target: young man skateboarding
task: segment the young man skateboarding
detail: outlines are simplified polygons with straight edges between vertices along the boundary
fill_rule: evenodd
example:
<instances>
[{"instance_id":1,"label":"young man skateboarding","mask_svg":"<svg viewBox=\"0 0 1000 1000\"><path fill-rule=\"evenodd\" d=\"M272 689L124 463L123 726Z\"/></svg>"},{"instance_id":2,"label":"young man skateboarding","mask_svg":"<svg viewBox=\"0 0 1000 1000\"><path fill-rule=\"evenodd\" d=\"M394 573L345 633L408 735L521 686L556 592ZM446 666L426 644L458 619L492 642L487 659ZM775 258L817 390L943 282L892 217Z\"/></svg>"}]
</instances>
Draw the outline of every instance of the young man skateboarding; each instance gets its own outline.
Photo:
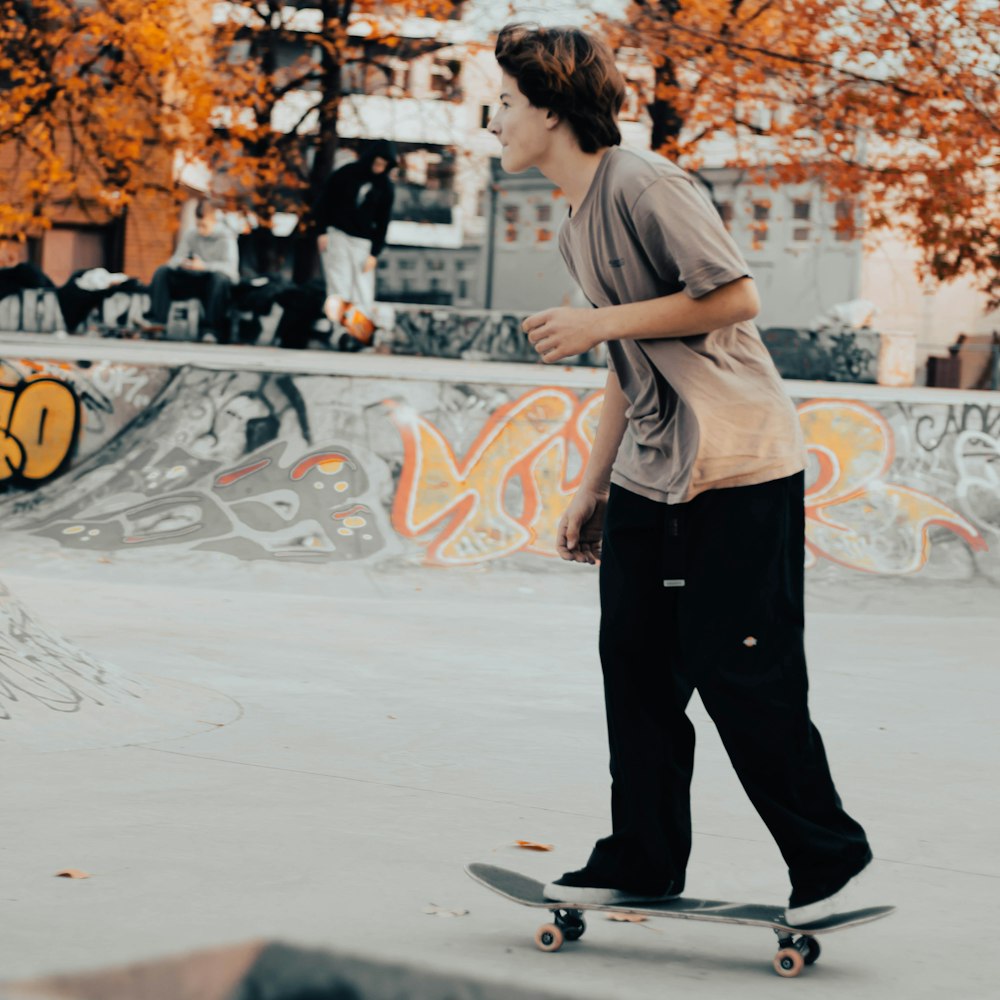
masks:
<instances>
[{"instance_id":1,"label":"young man skateboarding","mask_svg":"<svg viewBox=\"0 0 1000 1000\"><path fill-rule=\"evenodd\" d=\"M872 860L864 830L840 807L819 734L809 719L803 637L804 447L794 408L753 323L760 304L748 268L713 207L684 171L656 154L622 149L616 117L624 96L624 83L606 44L576 29L510 25L497 38L496 57L503 72L500 105L489 126L502 145L502 167L513 174L535 166L564 192L571 210L559 233L563 260L594 309L552 308L526 319L524 329L543 360L552 363L607 342L610 368L599 426L582 482L558 526L558 549L564 559L594 564L600 558L600 637L612 774L612 834L597 843L586 866L544 887L550 900L603 903L669 898L682 893L691 841L690 792L695 736L684 710L697 687L744 787L774 837L788 866L792 889L787 918L793 926L817 921L838 909L840 892Z\"/></svg>"}]
</instances>

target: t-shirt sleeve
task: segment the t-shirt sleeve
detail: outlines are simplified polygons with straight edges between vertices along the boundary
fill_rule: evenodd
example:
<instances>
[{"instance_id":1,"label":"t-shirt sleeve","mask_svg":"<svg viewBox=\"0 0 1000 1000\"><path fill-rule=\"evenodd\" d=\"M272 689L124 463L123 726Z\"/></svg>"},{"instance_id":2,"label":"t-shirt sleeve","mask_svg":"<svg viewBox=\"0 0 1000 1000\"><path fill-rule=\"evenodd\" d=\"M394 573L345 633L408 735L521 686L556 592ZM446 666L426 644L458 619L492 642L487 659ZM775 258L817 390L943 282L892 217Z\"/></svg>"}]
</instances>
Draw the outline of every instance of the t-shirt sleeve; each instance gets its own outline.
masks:
<instances>
[{"instance_id":1,"label":"t-shirt sleeve","mask_svg":"<svg viewBox=\"0 0 1000 1000\"><path fill-rule=\"evenodd\" d=\"M632 215L638 238L652 266L665 282L682 281L687 294L695 300L739 278L752 276L746 262L713 206L691 181L684 178L663 177L655 181L646 188L635 202Z\"/></svg>"}]
</instances>

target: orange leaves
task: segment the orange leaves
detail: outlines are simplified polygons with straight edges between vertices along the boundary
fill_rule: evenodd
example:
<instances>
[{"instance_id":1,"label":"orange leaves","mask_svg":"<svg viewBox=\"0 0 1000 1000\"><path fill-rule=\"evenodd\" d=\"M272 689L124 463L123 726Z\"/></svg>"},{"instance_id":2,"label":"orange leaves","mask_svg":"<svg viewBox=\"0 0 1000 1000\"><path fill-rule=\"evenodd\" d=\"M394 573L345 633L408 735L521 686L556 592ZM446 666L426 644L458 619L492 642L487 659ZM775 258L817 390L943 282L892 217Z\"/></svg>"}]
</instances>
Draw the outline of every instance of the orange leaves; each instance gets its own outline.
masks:
<instances>
[{"instance_id":1,"label":"orange leaves","mask_svg":"<svg viewBox=\"0 0 1000 1000\"><path fill-rule=\"evenodd\" d=\"M971 0L935 4L922 0L896 0L890 5L861 0L783 0L738 4L725 0L687 0L679 4L633 3L612 30L619 45L641 49L647 61L643 96L653 119L654 146L691 168L701 142L713 141L713 160L719 162L719 137L727 136L728 166L767 172L785 183L822 182L833 201L863 193L870 209L867 227L891 227L923 250L927 269L941 279L962 273L977 275L986 289L1000 285L993 256L1000 233L1000 200L996 159L984 153L998 147L996 56L1000 25L997 5ZM945 260L937 253L943 229L962 255ZM977 225L963 222L952 230L952 219L994 221ZM943 182L944 170L954 173L959 183Z\"/></svg>"},{"instance_id":2,"label":"orange leaves","mask_svg":"<svg viewBox=\"0 0 1000 1000\"><path fill-rule=\"evenodd\" d=\"M340 70L352 60L409 60L437 46L433 30L415 41L404 36L401 26L414 17L448 21L458 8L452 0L406 0L390 3L367 0L318 6L272 4L267 10L251 0L232 0L227 4L177 4L175 0L108 0L86 5L74 0L33 0L32 4L0 6L0 76L6 85L0 107L0 143L13 147L17 168L0 174L0 239L36 231L59 203L87 198L115 213L141 192L169 188L175 180L171 160L198 161L232 183L225 192L231 204L256 213L303 210L312 170L329 169L328 153L335 142L343 85Z\"/></svg>"},{"instance_id":3,"label":"orange leaves","mask_svg":"<svg viewBox=\"0 0 1000 1000\"><path fill-rule=\"evenodd\" d=\"M554 845L549 844L545 844L527 840L517 840L515 843L519 848L536 851L547 852L554 850Z\"/></svg>"},{"instance_id":4,"label":"orange leaves","mask_svg":"<svg viewBox=\"0 0 1000 1000\"><path fill-rule=\"evenodd\" d=\"M204 28L169 0L104 0L101 4L81 5L70 0L41 0L32 4L30 19L8 4L0 21L0 51L18 70L10 74L4 102L0 102L0 139L12 152L18 167L0 176L0 203L32 203L32 212L0 212L0 237L38 231L55 204L81 198L116 213L142 189L170 184L169 164L157 152L183 132L187 106L204 107L204 101L184 99L204 89L201 80Z\"/></svg>"}]
</instances>

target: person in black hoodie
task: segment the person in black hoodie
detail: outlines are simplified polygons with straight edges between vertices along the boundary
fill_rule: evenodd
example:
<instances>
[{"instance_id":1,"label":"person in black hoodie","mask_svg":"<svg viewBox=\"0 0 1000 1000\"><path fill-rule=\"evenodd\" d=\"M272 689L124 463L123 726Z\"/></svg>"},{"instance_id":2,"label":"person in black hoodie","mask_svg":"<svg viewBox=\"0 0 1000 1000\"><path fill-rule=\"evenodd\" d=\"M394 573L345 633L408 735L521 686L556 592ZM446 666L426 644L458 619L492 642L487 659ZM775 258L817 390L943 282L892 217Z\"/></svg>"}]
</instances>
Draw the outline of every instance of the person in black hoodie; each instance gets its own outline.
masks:
<instances>
[{"instance_id":1,"label":"person in black hoodie","mask_svg":"<svg viewBox=\"0 0 1000 1000\"><path fill-rule=\"evenodd\" d=\"M374 272L378 256L384 248L394 195L390 173L397 164L395 145L387 140L376 140L367 145L358 159L332 172L327 180L313 213L327 294L323 312L335 324L342 323L347 303L354 304L369 316L374 303Z\"/></svg>"}]
</instances>

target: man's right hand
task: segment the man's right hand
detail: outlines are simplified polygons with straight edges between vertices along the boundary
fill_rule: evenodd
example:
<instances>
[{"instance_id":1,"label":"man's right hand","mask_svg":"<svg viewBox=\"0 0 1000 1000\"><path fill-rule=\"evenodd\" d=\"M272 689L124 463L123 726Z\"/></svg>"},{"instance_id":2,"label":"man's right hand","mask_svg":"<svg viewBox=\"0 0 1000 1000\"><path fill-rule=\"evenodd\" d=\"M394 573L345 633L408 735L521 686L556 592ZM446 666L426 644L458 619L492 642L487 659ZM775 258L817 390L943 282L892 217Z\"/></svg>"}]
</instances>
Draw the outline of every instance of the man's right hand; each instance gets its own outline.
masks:
<instances>
[{"instance_id":1,"label":"man's right hand","mask_svg":"<svg viewBox=\"0 0 1000 1000\"><path fill-rule=\"evenodd\" d=\"M594 564L600 559L604 518L607 505L607 494L579 490L558 523L556 544L559 555L565 560Z\"/></svg>"},{"instance_id":2,"label":"man's right hand","mask_svg":"<svg viewBox=\"0 0 1000 1000\"><path fill-rule=\"evenodd\" d=\"M317 246L320 253L322 253L326 251L328 244L328 234L324 233L317 238Z\"/></svg>"}]
</instances>

